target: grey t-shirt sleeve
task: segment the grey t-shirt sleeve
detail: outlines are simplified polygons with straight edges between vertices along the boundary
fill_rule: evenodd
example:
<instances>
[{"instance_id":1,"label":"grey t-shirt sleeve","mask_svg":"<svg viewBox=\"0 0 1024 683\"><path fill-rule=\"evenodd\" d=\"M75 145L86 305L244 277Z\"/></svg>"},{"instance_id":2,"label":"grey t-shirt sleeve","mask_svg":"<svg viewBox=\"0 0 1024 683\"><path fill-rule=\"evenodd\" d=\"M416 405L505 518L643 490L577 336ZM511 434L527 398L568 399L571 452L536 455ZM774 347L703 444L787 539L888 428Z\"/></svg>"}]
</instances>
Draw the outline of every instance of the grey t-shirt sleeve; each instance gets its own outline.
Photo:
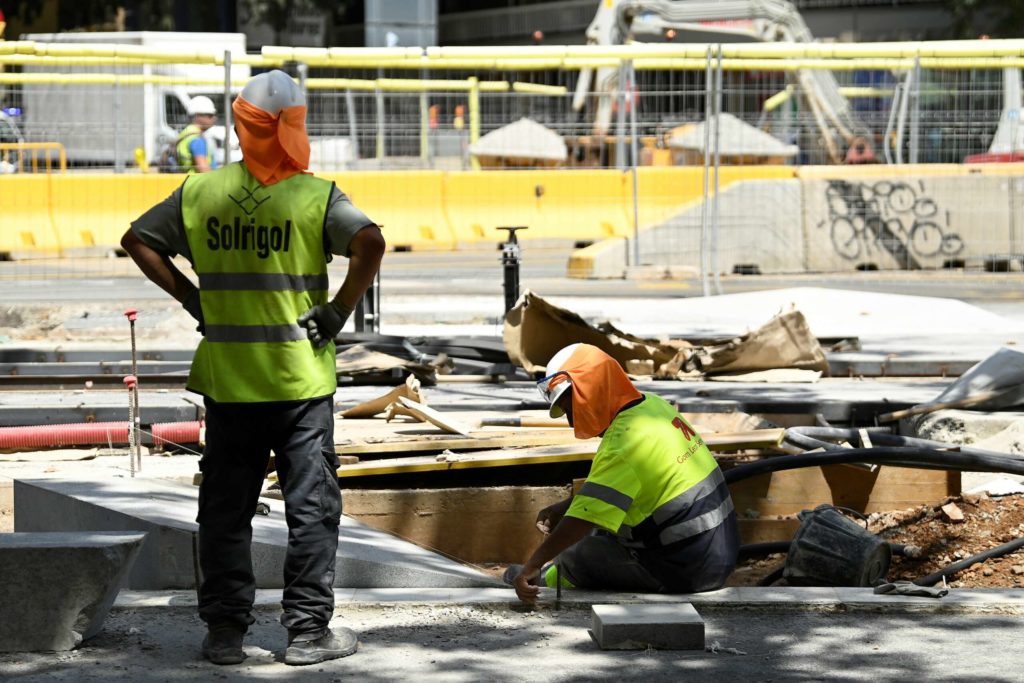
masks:
<instances>
[{"instance_id":1,"label":"grey t-shirt sleeve","mask_svg":"<svg viewBox=\"0 0 1024 683\"><path fill-rule=\"evenodd\" d=\"M178 186L171 195L145 212L131 224L131 230L142 242L159 253L169 256L181 255L192 262L192 257L186 236L181 210L182 186Z\"/></svg>"},{"instance_id":2,"label":"grey t-shirt sleeve","mask_svg":"<svg viewBox=\"0 0 1024 683\"><path fill-rule=\"evenodd\" d=\"M325 219L325 247L329 253L349 257L349 248L352 239L361 228L376 224L360 210L354 206L344 192L335 186L332 190Z\"/></svg>"}]
</instances>

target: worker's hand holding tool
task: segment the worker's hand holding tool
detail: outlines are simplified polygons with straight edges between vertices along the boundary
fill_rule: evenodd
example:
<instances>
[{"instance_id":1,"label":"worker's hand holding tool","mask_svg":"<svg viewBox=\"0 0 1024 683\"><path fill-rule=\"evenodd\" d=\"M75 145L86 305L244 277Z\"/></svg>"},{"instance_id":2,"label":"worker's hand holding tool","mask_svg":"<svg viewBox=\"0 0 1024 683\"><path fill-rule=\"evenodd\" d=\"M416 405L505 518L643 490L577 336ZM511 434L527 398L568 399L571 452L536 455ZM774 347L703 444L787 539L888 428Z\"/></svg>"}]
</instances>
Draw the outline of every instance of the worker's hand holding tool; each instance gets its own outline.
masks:
<instances>
[{"instance_id":1,"label":"worker's hand holding tool","mask_svg":"<svg viewBox=\"0 0 1024 683\"><path fill-rule=\"evenodd\" d=\"M201 306L200 293L198 288L194 288L182 303L183 308L197 321L198 325L196 330L205 335L205 323Z\"/></svg>"},{"instance_id":2,"label":"worker's hand holding tool","mask_svg":"<svg viewBox=\"0 0 1024 683\"><path fill-rule=\"evenodd\" d=\"M316 306L308 310L297 319L297 323L307 331L307 336L316 348L321 348L336 337L350 316L352 311L339 301L333 300L328 303Z\"/></svg>"},{"instance_id":3,"label":"worker's hand holding tool","mask_svg":"<svg viewBox=\"0 0 1024 683\"><path fill-rule=\"evenodd\" d=\"M536 520L536 527L544 534L548 536L568 510L572 501L572 497L546 507L539 511Z\"/></svg>"},{"instance_id":4,"label":"worker's hand holding tool","mask_svg":"<svg viewBox=\"0 0 1024 683\"><path fill-rule=\"evenodd\" d=\"M513 585L518 598L522 601L529 604L534 604L539 596L540 592L540 588L530 583L540 575L540 568L527 563L513 581Z\"/></svg>"}]
</instances>

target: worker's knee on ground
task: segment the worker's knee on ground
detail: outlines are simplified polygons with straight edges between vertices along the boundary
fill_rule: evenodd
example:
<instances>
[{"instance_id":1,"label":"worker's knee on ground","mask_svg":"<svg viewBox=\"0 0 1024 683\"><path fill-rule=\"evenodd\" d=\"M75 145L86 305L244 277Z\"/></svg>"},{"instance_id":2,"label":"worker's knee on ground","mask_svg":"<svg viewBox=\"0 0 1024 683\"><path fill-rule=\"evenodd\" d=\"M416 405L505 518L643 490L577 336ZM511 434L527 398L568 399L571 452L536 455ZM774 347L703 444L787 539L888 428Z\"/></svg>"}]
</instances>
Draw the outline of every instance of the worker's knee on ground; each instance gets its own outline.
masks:
<instances>
[{"instance_id":1,"label":"worker's knee on ground","mask_svg":"<svg viewBox=\"0 0 1024 683\"><path fill-rule=\"evenodd\" d=\"M572 589L576 587L567 577L563 571L560 576L557 567L552 563L544 572L543 577L544 585L549 588L556 588L560 583L562 588Z\"/></svg>"}]
</instances>

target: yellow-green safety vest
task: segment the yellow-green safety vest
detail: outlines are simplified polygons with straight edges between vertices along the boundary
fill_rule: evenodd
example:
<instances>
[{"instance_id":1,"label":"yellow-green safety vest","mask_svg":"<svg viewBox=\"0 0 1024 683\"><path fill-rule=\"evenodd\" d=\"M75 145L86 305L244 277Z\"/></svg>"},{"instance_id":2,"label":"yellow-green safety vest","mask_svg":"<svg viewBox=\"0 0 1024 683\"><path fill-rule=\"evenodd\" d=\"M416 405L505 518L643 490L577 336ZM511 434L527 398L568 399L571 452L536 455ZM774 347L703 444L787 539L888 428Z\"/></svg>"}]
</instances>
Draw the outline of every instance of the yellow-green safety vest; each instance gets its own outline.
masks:
<instances>
[{"instance_id":1,"label":"yellow-green safety vest","mask_svg":"<svg viewBox=\"0 0 1024 683\"><path fill-rule=\"evenodd\" d=\"M268 187L262 186L240 161L210 173L189 175L182 190L182 215L197 277L206 331L193 360L187 388L219 402L246 403L307 400L333 394L336 388L334 342L316 350L296 319L308 309L327 302L328 277L322 226L334 183L301 173Z\"/></svg>"},{"instance_id":2,"label":"yellow-green safety vest","mask_svg":"<svg viewBox=\"0 0 1024 683\"><path fill-rule=\"evenodd\" d=\"M195 167L194 158L189 146L193 140L202 135L203 131L197 124L189 124L178 136L175 150L175 154L177 165L182 172L191 172Z\"/></svg>"}]
</instances>

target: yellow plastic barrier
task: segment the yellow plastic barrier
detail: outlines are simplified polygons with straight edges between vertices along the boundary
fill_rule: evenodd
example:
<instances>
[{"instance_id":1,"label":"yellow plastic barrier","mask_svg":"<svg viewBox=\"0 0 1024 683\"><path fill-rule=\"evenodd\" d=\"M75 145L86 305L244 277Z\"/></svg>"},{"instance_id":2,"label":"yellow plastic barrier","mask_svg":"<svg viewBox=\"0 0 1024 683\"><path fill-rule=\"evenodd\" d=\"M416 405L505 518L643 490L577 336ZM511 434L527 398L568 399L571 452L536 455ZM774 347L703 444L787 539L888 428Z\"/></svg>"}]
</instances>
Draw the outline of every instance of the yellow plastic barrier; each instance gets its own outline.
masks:
<instances>
[{"instance_id":1,"label":"yellow plastic barrier","mask_svg":"<svg viewBox=\"0 0 1024 683\"><path fill-rule=\"evenodd\" d=\"M105 253L117 247L123 234L129 227L131 222L153 205L165 198L183 181L184 176L171 174L117 175L68 174L53 177L52 207L55 227L64 255Z\"/></svg>"},{"instance_id":2,"label":"yellow plastic barrier","mask_svg":"<svg viewBox=\"0 0 1024 683\"><path fill-rule=\"evenodd\" d=\"M540 224L524 236L531 238L570 239L578 241L590 241L631 234L633 225L631 195L627 194L630 173L616 170L593 170L559 171L552 170L533 172L542 191L540 202Z\"/></svg>"},{"instance_id":3,"label":"yellow plastic barrier","mask_svg":"<svg viewBox=\"0 0 1024 683\"><path fill-rule=\"evenodd\" d=\"M543 237L538 189L542 185L535 171L484 171L480 172L451 172L446 174L444 200L446 212L456 242L461 245L483 242L503 242L506 234L495 229L502 226L528 226L530 230L519 235L519 239L530 240Z\"/></svg>"},{"instance_id":4,"label":"yellow plastic barrier","mask_svg":"<svg viewBox=\"0 0 1024 683\"><path fill-rule=\"evenodd\" d=\"M434 249L450 249L456 244L443 209L444 196L443 171L419 171L371 172L320 174L320 176L335 181L340 189L347 194L355 205L381 226L387 243L391 248Z\"/></svg>"},{"instance_id":5,"label":"yellow plastic barrier","mask_svg":"<svg viewBox=\"0 0 1024 683\"><path fill-rule=\"evenodd\" d=\"M19 258L47 256L59 256L60 246L51 211L53 190L51 184L54 177L50 174L13 174L0 177L0 253L11 258Z\"/></svg>"}]
</instances>

